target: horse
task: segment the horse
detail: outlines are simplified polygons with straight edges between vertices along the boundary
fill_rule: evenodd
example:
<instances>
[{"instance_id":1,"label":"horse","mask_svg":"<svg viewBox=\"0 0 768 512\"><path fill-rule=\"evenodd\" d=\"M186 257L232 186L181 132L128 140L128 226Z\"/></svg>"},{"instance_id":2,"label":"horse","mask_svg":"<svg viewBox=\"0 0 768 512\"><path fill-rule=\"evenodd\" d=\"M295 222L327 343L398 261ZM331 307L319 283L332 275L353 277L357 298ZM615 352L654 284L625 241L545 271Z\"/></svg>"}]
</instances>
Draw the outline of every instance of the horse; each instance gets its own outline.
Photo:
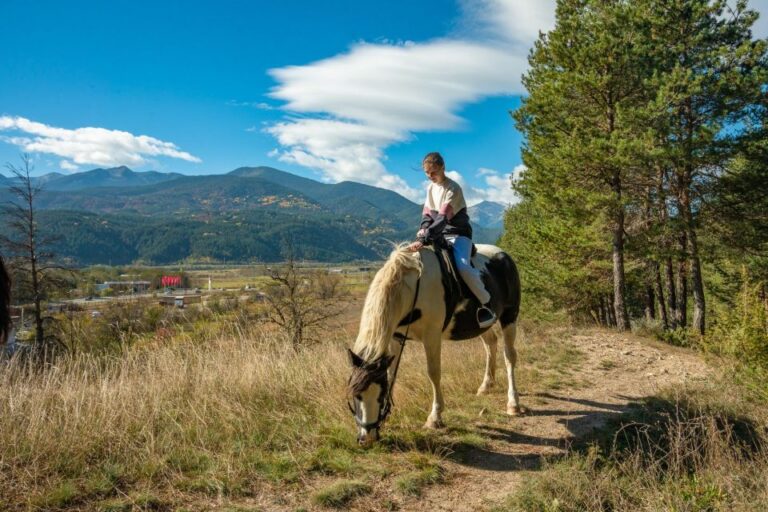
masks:
<instances>
[{"instance_id":1,"label":"horse","mask_svg":"<svg viewBox=\"0 0 768 512\"><path fill-rule=\"evenodd\" d=\"M395 248L374 278L366 295L357 338L352 349L348 351L352 372L347 385L349 405L358 427L358 442L365 446L379 439L380 430L392 407L392 388L406 340L412 338L422 343L426 354L428 376L432 386L433 396L431 411L424 426L431 429L443 428L444 400L440 385L442 339L463 340L481 336L486 352L485 372L477 394L486 394L495 383L496 351L498 337L503 339L508 383L507 414L512 416L524 413L525 409L520 406L514 373L517 358L514 345L520 304L520 281L518 271L511 257L499 248L491 245L477 245L477 251L472 260L492 298L490 304L499 319L493 326L483 329L478 326L476 315L479 302L462 283L464 294L456 293L455 281L443 268L439 254L427 247L412 253L403 245Z\"/></svg>"},{"instance_id":2,"label":"horse","mask_svg":"<svg viewBox=\"0 0 768 512\"><path fill-rule=\"evenodd\" d=\"M0 255L0 343L6 343L11 329L10 300L10 295L11 283L10 278L3 261L2 257Z\"/></svg>"}]
</instances>

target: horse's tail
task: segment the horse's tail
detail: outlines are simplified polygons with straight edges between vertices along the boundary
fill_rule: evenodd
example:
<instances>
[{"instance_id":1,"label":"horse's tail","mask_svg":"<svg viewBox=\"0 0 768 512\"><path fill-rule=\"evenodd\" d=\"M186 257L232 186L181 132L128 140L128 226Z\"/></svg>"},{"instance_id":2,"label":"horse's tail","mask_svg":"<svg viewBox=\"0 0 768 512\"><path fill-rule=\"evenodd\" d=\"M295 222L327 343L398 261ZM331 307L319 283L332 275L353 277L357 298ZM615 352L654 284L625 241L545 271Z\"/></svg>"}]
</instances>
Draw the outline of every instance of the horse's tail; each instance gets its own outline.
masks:
<instances>
[{"instance_id":1,"label":"horse's tail","mask_svg":"<svg viewBox=\"0 0 768 512\"><path fill-rule=\"evenodd\" d=\"M2 257L0 257L0 342L5 343L7 340L11 327L10 304L10 298L11 280L3 261Z\"/></svg>"}]
</instances>

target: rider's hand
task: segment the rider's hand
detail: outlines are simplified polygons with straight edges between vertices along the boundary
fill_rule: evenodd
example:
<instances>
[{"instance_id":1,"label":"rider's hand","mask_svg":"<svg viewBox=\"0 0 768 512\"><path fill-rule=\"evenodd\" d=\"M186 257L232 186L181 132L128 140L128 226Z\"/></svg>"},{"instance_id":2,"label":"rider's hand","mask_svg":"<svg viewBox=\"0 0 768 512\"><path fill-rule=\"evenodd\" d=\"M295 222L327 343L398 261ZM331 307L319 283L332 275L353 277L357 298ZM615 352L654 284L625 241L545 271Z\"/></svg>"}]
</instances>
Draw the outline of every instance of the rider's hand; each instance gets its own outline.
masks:
<instances>
[{"instance_id":1,"label":"rider's hand","mask_svg":"<svg viewBox=\"0 0 768 512\"><path fill-rule=\"evenodd\" d=\"M417 237L422 237L426 236L427 230L424 228L420 229L419 230L417 233Z\"/></svg>"},{"instance_id":2,"label":"rider's hand","mask_svg":"<svg viewBox=\"0 0 768 512\"><path fill-rule=\"evenodd\" d=\"M412 252L415 252L421 249L424 245L423 243L419 241L415 241L408 246L407 249Z\"/></svg>"}]
</instances>

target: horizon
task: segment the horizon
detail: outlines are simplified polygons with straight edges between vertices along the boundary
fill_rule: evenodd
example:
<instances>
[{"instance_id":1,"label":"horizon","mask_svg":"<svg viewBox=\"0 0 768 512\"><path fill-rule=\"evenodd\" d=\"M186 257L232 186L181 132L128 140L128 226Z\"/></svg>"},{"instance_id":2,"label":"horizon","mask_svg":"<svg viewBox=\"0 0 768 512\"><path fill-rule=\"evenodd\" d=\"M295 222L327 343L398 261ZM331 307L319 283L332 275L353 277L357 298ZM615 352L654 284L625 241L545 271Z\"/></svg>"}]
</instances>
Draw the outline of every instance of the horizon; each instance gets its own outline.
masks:
<instances>
[{"instance_id":1,"label":"horizon","mask_svg":"<svg viewBox=\"0 0 768 512\"><path fill-rule=\"evenodd\" d=\"M525 92L519 80L527 68L527 55L540 30L546 31L554 24L554 0L493 0L407 3L401 0L376 7L340 0L328 3L301 2L261 5L235 3L216 8L205 2L157 5L141 2L125 3L115 18L113 6L91 1L78 2L77 9L55 2L6 5L7 28L0 36L5 51L0 59L5 78L0 85L0 161L17 165L19 153L29 152L35 160L36 176L54 172L69 174L124 165L137 172L152 170L190 175L222 175L236 168L266 166L325 183L352 181L392 190L417 203L422 200L426 181L420 169L421 156L436 149L446 157L448 175L462 185L469 204L487 200L507 205L517 200L510 188L510 176L521 170L521 139L508 112L517 108ZM755 37L766 37L768 21L761 17L755 27ZM768 11L768 0L750 1L749 7L761 13Z\"/></svg>"},{"instance_id":2,"label":"horizon","mask_svg":"<svg viewBox=\"0 0 768 512\"><path fill-rule=\"evenodd\" d=\"M214 173L202 175L187 175L170 171L159 171L151 169L145 170L136 170L132 169L128 166L123 165L115 167L98 167L91 169L83 170L76 173L62 173L58 171L53 171L42 174L37 173L31 178L42 178L53 175L59 176L62 178L90 173L96 171L110 171L124 169L130 172L139 174L146 173L157 173L169 175L175 174L182 178L186 177L225 176L242 169L248 169L267 168L281 173L285 173L305 178L320 183L331 185L343 183L356 183L372 187L374 186L350 180L344 180L333 183L325 183L312 177L304 177L284 170L269 166L241 166L231 170L220 173ZM466 205L469 207L474 207L484 203L494 204L506 208L506 204L488 199L483 199ZM415 202L409 198L400 194L393 190L376 187L384 190L395 193L419 206L422 202ZM0 176L9 179L13 179L13 176L5 173L0 170ZM133 185L139 187L153 186L141 184L143 185ZM101 188L99 185L92 188Z\"/></svg>"}]
</instances>

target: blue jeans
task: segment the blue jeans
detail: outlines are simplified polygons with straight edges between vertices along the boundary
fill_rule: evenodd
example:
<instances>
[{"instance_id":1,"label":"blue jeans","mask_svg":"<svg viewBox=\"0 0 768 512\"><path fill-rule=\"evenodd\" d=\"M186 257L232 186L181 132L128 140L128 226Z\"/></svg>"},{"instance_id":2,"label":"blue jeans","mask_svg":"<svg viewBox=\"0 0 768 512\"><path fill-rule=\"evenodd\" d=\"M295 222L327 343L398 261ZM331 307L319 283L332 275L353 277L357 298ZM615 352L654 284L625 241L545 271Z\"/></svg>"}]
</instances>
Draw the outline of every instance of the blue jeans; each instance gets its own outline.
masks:
<instances>
[{"instance_id":1,"label":"blue jeans","mask_svg":"<svg viewBox=\"0 0 768 512\"><path fill-rule=\"evenodd\" d=\"M470 239L464 236L450 235L446 235L445 238L447 242L453 246L455 260L461 277L482 305L487 304L490 300L490 295L486 289L481 279L479 271L470 265L472 244Z\"/></svg>"}]
</instances>

